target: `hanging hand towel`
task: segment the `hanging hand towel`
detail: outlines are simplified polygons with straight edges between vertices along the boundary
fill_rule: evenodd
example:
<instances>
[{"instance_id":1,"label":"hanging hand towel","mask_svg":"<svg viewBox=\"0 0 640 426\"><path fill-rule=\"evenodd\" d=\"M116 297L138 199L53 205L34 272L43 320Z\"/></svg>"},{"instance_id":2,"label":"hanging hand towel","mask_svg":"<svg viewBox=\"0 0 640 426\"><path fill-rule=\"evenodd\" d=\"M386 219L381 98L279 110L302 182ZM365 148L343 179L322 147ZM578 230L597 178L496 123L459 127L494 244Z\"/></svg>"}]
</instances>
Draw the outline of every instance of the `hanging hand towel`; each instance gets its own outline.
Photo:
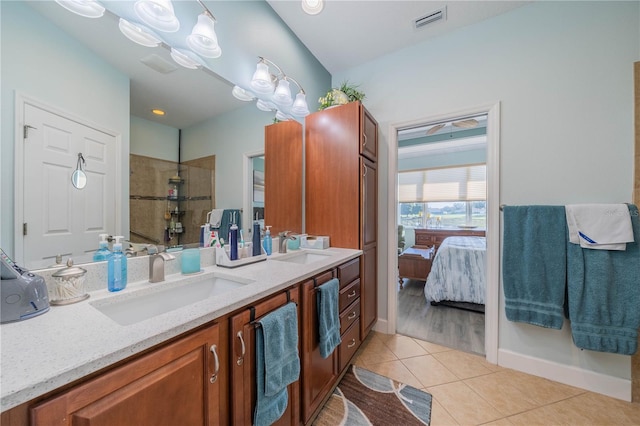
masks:
<instances>
[{"instance_id":1,"label":"hanging hand towel","mask_svg":"<svg viewBox=\"0 0 640 426\"><path fill-rule=\"evenodd\" d=\"M336 347L341 343L340 330L339 305L339 280L335 278L318 287L317 300L317 306L319 329L319 343L320 353L323 358L329 357Z\"/></svg>"},{"instance_id":2,"label":"hanging hand towel","mask_svg":"<svg viewBox=\"0 0 640 426\"><path fill-rule=\"evenodd\" d=\"M211 228L218 228L221 226L221 222L223 215L224 210L222 209L214 209L208 213L208 221L211 226Z\"/></svg>"},{"instance_id":3,"label":"hanging hand towel","mask_svg":"<svg viewBox=\"0 0 640 426\"><path fill-rule=\"evenodd\" d=\"M570 243L578 244L583 248L606 250L626 250L626 243L634 241L630 215L626 204L575 204L566 206L566 217L569 233Z\"/></svg>"},{"instance_id":4,"label":"hanging hand towel","mask_svg":"<svg viewBox=\"0 0 640 426\"><path fill-rule=\"evenodd\" d=\"M573 341L579 348L605 352L632 355L637 351L638 333L640 326L640 249L640 221L637 207L633 205L625 206L630 214L636 241L628 244L625 251L589 250L567 242L568 277L568 303Z\"/></svg>"},{"instance_id":5,"label":"hanging hand towel","mask_svg":"<svg viewBox=\"0 0 640 426\"><path fill-rule=\"evenodd\" d=\"M256 330L256 403L254 415L254 425L270 425L281 417L284 413L288 404L288 397L287 386L299 379L300 363L298 352L298 330L297 305L292 302L273 312L266 315L257 322L261 325Z\"/></svg>"},{"instance_id":6,"label":"hanging hand towel","mask_svg":"<svg viewBox=\"0 0 640 426\"><path fill-rule=\"evenodd\" d=\"M564 302L566 283L566 220L563 206L504 206L503 257L503 284L505 299L505 314L510 321L522 322L560 330L564 321Z\"/></svg>"}]
</instances>

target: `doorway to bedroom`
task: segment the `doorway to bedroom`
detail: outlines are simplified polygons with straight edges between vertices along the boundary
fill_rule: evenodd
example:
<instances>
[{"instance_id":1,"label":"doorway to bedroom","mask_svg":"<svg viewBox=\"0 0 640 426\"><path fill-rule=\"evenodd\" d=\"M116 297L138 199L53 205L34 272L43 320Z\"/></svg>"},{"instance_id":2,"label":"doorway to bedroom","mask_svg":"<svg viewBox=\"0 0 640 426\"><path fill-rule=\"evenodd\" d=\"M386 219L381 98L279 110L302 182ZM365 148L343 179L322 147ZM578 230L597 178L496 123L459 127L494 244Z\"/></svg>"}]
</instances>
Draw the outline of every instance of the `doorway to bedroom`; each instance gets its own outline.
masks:
<instances>
[{"instance_id":1,"label":"doorway to bedroom","mask_svg":"<svg viewBox=\"0 0 640 426\"><path fill-rule=\"evenodd\" d=\"M398 263L396 332L401 334L459 350L485 355L486 240L487 218L487 117L487 113L425 123L397 130L397 156L398 184L397 191Z\"/></svg>"}]
</instances>

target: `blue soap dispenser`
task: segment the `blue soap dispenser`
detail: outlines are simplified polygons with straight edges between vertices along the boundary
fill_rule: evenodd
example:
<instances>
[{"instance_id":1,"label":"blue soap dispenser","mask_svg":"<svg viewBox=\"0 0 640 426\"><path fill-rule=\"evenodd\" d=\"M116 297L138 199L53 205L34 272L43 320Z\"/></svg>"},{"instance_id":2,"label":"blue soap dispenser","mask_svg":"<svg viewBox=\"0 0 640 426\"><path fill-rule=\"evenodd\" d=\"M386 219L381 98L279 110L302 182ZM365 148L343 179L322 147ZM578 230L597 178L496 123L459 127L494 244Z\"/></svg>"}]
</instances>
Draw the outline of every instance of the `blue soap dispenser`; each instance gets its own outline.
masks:
<instances>
[{"instance_id":1,"label":"blue soap dispenser","mask_svg":"<svg viewBox=\"0 0 640 426\"><path fill-rule=\"evenodd\" d=\"M122 252L122 245L121 241L124 236L114 236L115 242L113 245L113 253L108 258L108 291L115 292L125 289L127 282L127 258Z\"/></svg>"},{"instance_id":2,"label":"blue soap dispenser","mask_svg":"<svg viewBox=\"0 0 640 426\"><path fill-rule=\"evenodd\" d=\"M106 261L111 254L111 252L108 248L108 242L106 239L108 236L108 234L99 234L100 239L99 243L99 247L97 251L93 254L93 261Z\"/></svg>"},{"instance_id":3,"label":"blue soap dispenser","mask_svg":"<svg viewBox=\"0 0 640 426\"><path fill-rule=\"evenodd\" d=\"M270 231L270 226L265 226L266 230L265 232L265 236L263 240L263 243L264 249L267 255L271 255L272 251L272 239Z\"/></svg>"}]
</instances>

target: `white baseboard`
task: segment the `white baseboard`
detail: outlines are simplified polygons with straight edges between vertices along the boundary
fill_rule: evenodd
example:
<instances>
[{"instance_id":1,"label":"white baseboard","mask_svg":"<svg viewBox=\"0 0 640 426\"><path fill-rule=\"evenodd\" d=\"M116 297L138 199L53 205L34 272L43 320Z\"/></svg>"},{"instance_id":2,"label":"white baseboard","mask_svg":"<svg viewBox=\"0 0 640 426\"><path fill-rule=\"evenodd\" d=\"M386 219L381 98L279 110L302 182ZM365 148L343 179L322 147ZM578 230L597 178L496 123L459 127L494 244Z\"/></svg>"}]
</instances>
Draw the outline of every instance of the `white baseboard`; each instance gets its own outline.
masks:
<instances>
[{"instance_id":1,"label":"white baseboard","mask_svg":"<svg viewBox=\"0 0 640 426\"><path fill-rule=\"evenodd\" d=\"M376 323L373 328L374 331L385 334L395 334L395 330L391 331L392 330L388 330L388 321L385 319L378 319Z\"/></svg>"},{"instance_id":2,"label":"white baseboard","mask_svg":"<svg viewBox=\"0 0 640 426\"><path fill-rule=\"evenodd\" d=\"M498 349L498 365L527 373L533 375L545 378L558 382L626 401L631 402L631 380L606 375L582 369L577 367L565 365L517 353L509 350Z\"/></svg>"}]
</instances>

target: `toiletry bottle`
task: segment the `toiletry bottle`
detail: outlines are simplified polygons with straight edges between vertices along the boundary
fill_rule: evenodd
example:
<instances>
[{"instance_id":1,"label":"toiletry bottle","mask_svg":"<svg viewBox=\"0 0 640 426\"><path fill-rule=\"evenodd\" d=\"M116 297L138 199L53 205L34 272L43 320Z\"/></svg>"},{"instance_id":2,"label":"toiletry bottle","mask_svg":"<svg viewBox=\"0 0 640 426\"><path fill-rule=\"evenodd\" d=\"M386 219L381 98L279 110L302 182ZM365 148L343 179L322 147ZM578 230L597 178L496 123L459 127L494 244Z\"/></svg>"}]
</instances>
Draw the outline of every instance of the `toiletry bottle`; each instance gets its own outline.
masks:
<instances>
[{"instance_id":1,"label":"toiletry bottle","mask_svg":"<svg viewBox=\"0 0 640 426\"><path fill-rule=\"evenodd\" d=\"M230 256L230 260L238 260L238 227L235 223L231 225L229 233Z\"/></svg>"},{"instance_id":2,"label":"toiletry bottle","mask_svg":"<svg viewBox=\"0 0 640 426\"><path fill-rule=\"evenodd\" d=\"M253 256L257 256L262 254L260 236L260 224L258 220L257 219L257 213L256 215L256 219L253 225L252 244L252 254Z\"/></svg>"},{"instance_id":3,"label":"toiletry bottle","mask_svg":"<svg viewBox=\"0 0 640 426\"><path fill-rule=\"evenodd\" d=\"M98 250L94 253L93 257L93 261L102 261L107 260L111 253L111 252L108 248L108 243L106 239L109 234L99 234L100 238L99 246Z\"/></svg>"},{"instance_id":4,"label":"toiletry bottle","mask_svg":"<svg viewBox=\"0 0 640 426\"><path fill-rule=\"evenodd\" d=\"M114 292L122 290L126 287L127 281L127 258L122 252L122 244L121 242L122 236L116 236L113 246L113 252L108 259L108 290Z\"/></svg>"},{"instance_id":5,"label":"toiletry bottle","mask_svg":"<svg viewBox=\"0 0 640 426\"><path fill-rule=\"evenodd\" d=\"M267 255L271 255L272 251L272 239L270 231L270 226L265 226L266 230L265 232L265 236L263 240L263 243L264 249Z\"/></svg>"}]
</instances>

